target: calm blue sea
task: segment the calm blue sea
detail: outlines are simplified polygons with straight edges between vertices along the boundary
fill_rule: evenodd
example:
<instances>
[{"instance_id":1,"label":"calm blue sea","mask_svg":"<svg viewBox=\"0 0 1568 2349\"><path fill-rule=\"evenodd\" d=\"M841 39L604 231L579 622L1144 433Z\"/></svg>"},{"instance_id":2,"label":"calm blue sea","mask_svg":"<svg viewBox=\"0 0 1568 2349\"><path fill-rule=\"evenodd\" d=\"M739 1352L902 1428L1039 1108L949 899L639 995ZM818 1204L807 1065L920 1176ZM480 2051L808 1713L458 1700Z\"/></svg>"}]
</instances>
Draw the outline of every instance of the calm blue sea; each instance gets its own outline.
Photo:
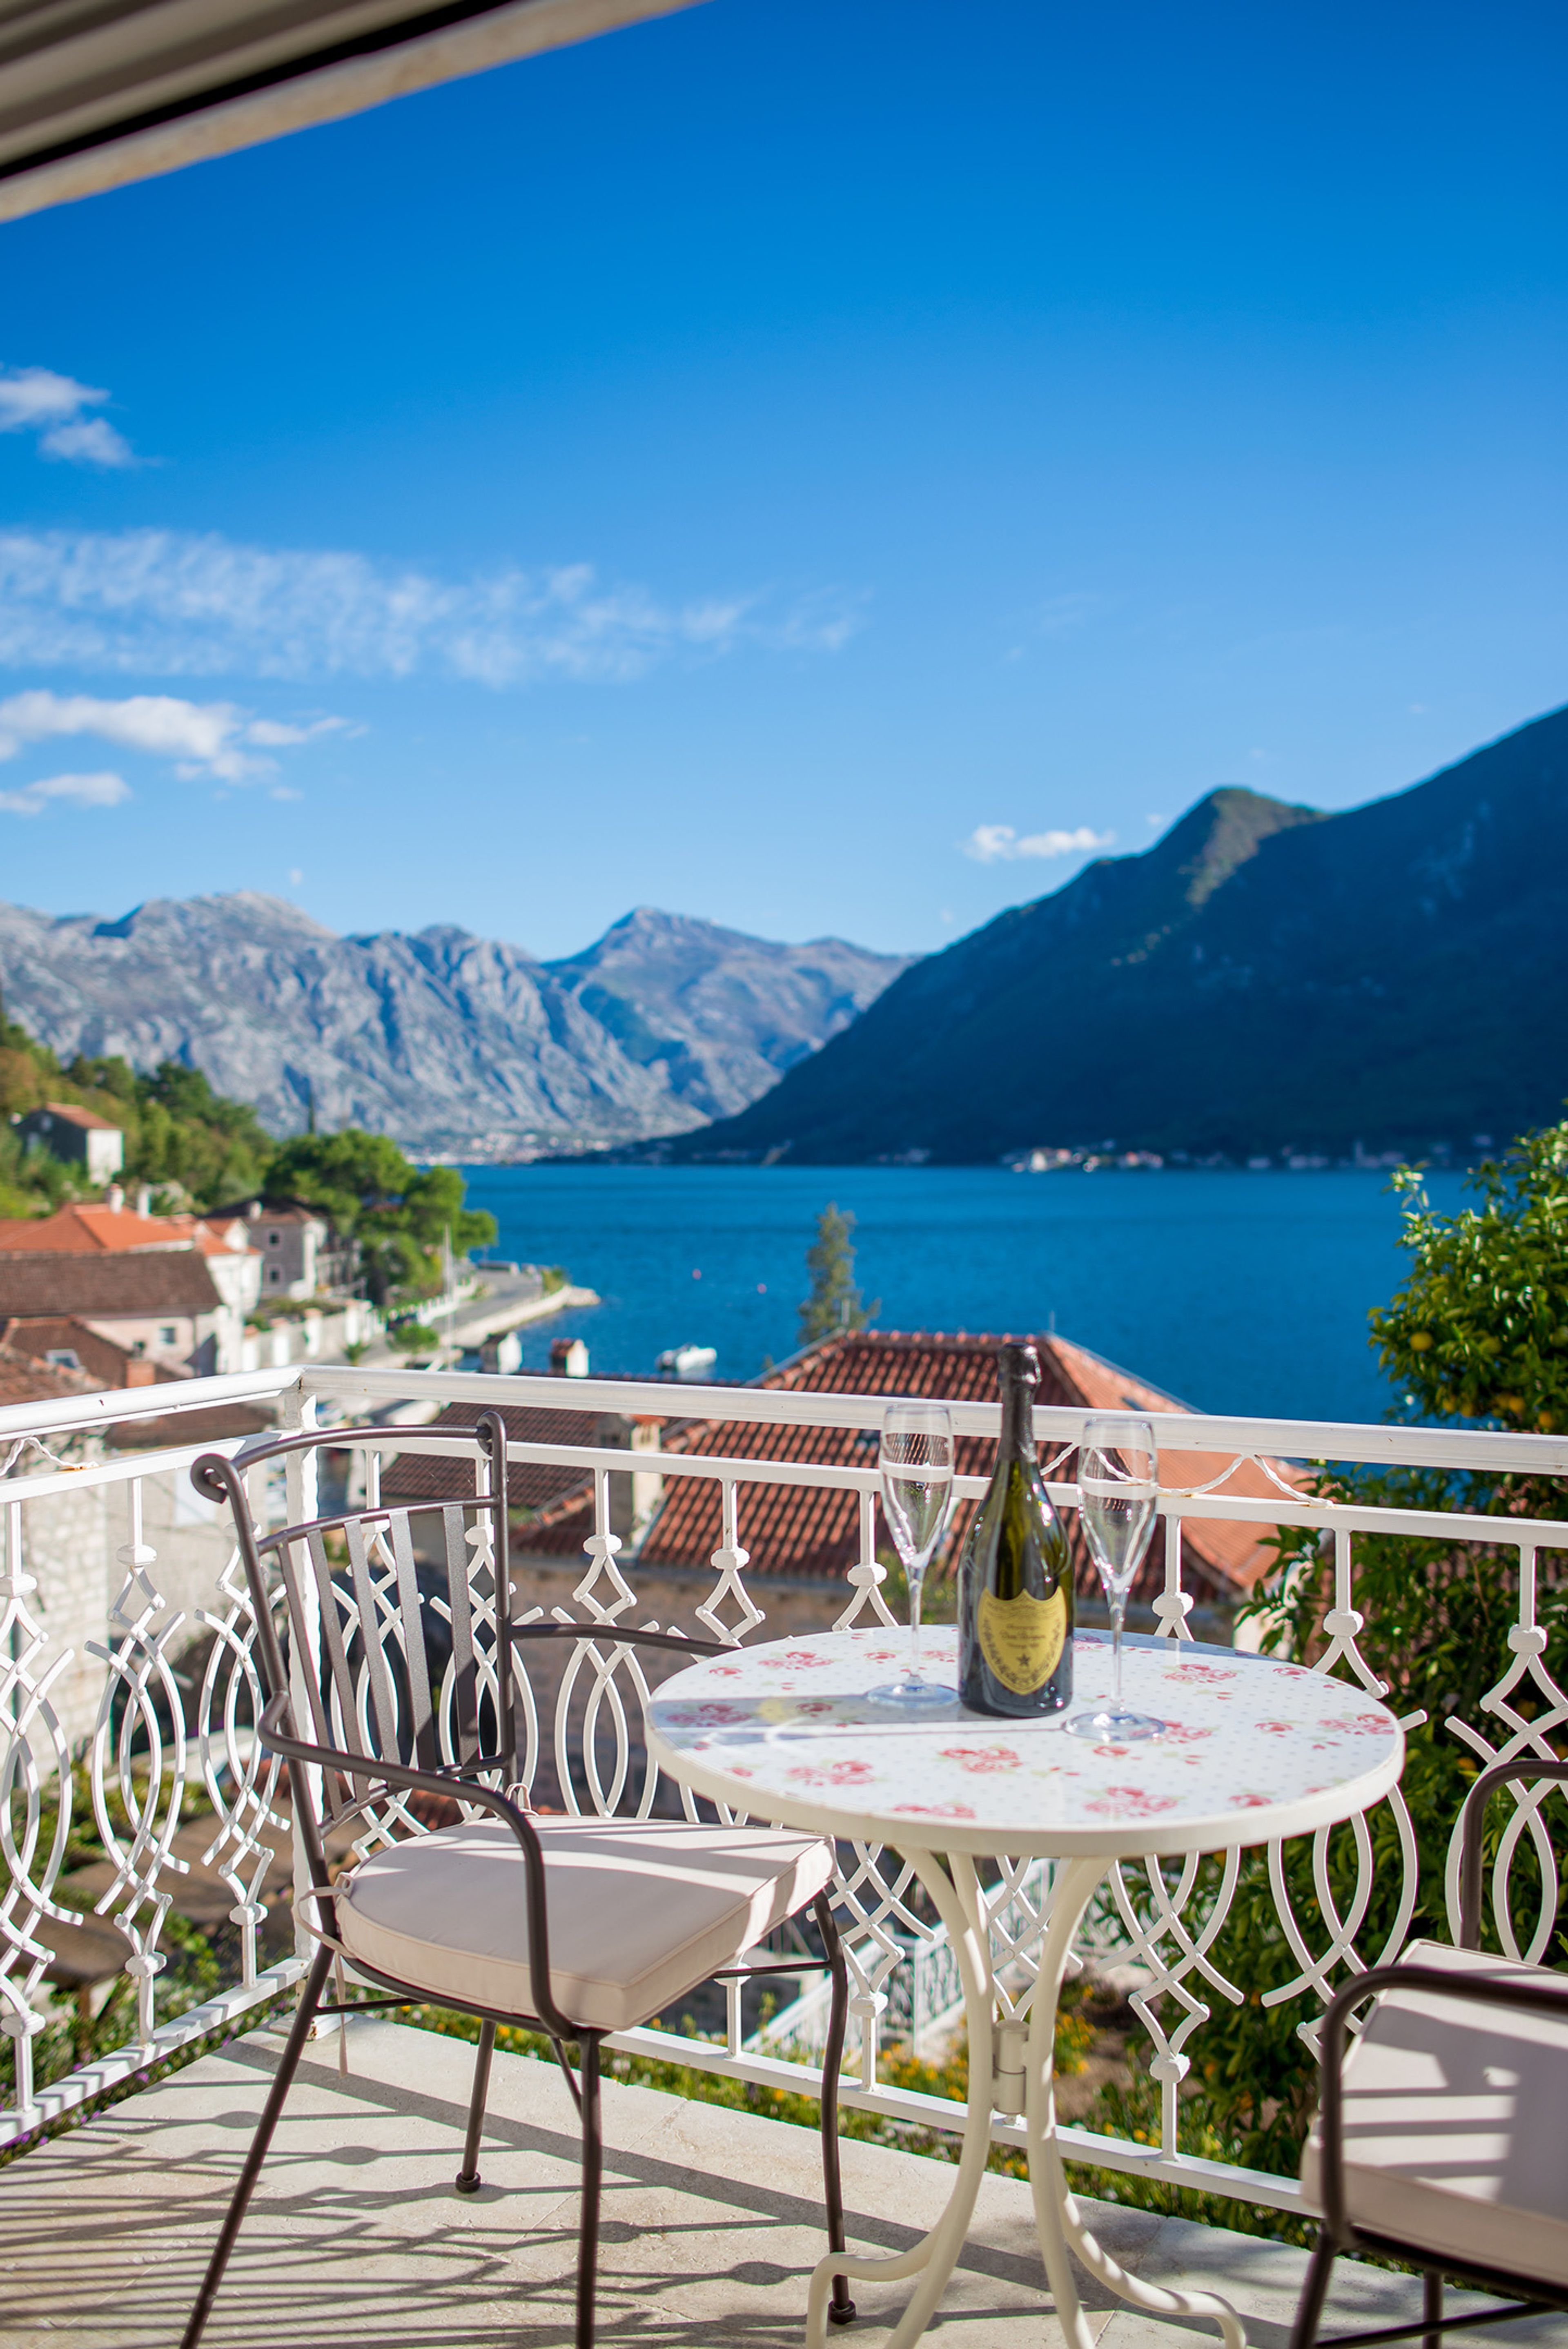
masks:
<instances>
[{"instance_id":1,"label":"calm blue sea","mask_svg":"<svg viewBox=\"0 0 1568 2349\"><path fill-rule=\"evenodd\" d=\"M998 1169L690 1169L578 1164L467 1169L470 1203L497 1216L500 1256L561 1264L603 1299L600 1306L523 1330L524 1368L545 1368L554 1336L583 1335L596 1370L646 1372L664 1349L688 1342L717 1348L716 1378L741 1381L792 1350L814 1218L830 1199L857 1216L858 1279L882 1328L995 1330L1057 1330L1200 1409L1295 1417L1378 1418L1389 1399L1365 1336L1367 1309L1388 1298L1402 1276L1398 1206L1379 1173L1189 1173L1018 1175ZM1461 1195L1458 1176L1432 1178L1433 1204L1450 1210Z\"/></svg>"}]
</instances>

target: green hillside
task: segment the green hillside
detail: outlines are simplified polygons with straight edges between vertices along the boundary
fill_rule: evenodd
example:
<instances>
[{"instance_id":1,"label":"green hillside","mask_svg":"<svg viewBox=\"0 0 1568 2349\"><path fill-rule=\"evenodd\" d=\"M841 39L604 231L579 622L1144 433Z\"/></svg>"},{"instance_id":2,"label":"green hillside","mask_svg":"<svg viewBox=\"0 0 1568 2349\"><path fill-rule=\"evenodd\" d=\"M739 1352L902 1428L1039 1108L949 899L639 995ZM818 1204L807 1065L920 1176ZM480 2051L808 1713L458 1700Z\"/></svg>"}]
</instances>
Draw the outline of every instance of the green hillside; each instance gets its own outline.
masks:
<instances>
[{"instance_id":1,"label":"green hillside","mask_svg":"<svg viewBox=\"0 0 1568 2349\"><path fill-rule=\"evenodd\" d=\"M42 1151L25 1152L9 1122L47 1101L65 1102L91 1110L124 1130L124 1182L178 1187L174 1196L205 1208L259 1190L276 1147L248 1107L215 1095L204 1075L170 1061L150 1074L139 1074L122 1059L75 1059L67 1066L13 1021L0 1021L0 1214L12 1216L45 1212L74 1197L95 1196L81 1170L62 1164Z\"/></svg>"},{"instance_id":2,"label":"green hillside","mask_svg":"<svg viewBox=\"0 0 1568 2349\"><path fill-rule=\"evenodd\" d=\"M497 1237L493 1217L466 1208L464 1178L452 1166L415 1167L389 1137L350 1129L334 1135L300 1135L280 1143L268 1135L249 1106L218 1096L201 1072L168 1061L148 1075L134 1071L123 1059L75 1059L67 1066L19 1026L0 1017L0 1217L44 1215L73 1199L99 1196L80 1169L23 1144L10 1121L51 1100L89 1109L122 1128L126 1139L122 1183L151 1185L157 1208L221 1208L265 1190L320 1204L338 1230L357 1239L366 1289L377 1304L416 1299L439 1287L442 1243L459 1257Z\"/></svg>"}]
</instances>

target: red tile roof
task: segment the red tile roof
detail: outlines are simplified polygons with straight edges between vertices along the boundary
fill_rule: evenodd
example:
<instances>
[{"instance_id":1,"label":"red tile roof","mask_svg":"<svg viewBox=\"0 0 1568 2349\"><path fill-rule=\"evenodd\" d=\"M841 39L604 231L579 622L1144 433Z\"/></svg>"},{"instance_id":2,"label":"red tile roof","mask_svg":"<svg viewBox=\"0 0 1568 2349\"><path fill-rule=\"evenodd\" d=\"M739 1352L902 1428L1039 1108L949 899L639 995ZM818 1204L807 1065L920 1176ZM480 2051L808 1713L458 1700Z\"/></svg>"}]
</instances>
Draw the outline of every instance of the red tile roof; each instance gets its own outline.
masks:
<instances>
[{"instance_id":1,"label":"red tile roof","mask_svg":"<svg viewBox=\"0 0 1568 2349\"><path fill-rule=\"evenodd\" d=\"M465 1458L429 1454L406 1454L387 1462L382 1472L382 1498L397 1502L438 1502L472 1497L474 1487L473 1464ZM501 1407L510 1444L592 1446L598 1443L604 1413L587 1410ZM569 1495L580 1495L588 1482L582 1468L537 1465L509 1457L508 1493L510 1508L531 1516ZM446 1406L428 1426L426 1433L449 1427L471 1433L477 1413L474 1404Z\"/></svg>"},{"instance_id":2,"label":"red tile roof","mask_svg":"<svg viewBox=\"0 0 1568 2349\"><path fill-rule=\"evenodd\" d=\"M85 1372L38 1361L0 1342L0 1406L43 1401L63 1400L98 1390L101 1382Z\"/></svg>"},{"instance_id":3,"label":"red tile roof","mask_svg":"<svg viewBox=\"0 0 1568 2349\"><path fill-rule=\"evenodd\" d=\"M42 1105L50 1114L87 1130L120 1131L114 1122L80 1105L56 1102L48 1102Z\"/></svg>"},{"instance_id":4,"label":"red tile roof","mask_svg":"<svg viewBox=\"0 0 1568 2349\"><path fill-rule=\"evenodd\" d=\"M833 1338L802 1353L758 1381L770 1391L867 1396L915 1396L957 1402L996 1400L995 1335L863 1331ZM841 1578L860 1556L859 1504L855 1492L796 1485L739 1485L737 1492L738 1539L750 1555L750 1575L826 1580ZM875 1431L693 1420L664 1427L661 1449L714 1456L872 1466L878 1451ZM575 1558L593 1527L592 1485L581 1471L514 1465L508 1475L512 1506L530 1514L513 1534L514 1555ZM1169 1413L1182 1408L1170 1397L1065 1339L1036 1336L1043 1372L1037 1401L1046 1407ZM721 1485L715 1480L670 1476L663 1501L636 1552L639 1565L700 1569L721 1542ZM1184 1587L1199 1599L1233 1599L1249 1592L1272 1557L1266 1528L1203 1519L1184 1528ZM383 1483L388 1499L452 1497L472 1491L469 1464L428 1458L401 1461ZM515 1441L593 1444L598 1413L509 1410L505 1414ZM1161 1452L1162 1481L1189 1489L1221 1475L1230 1455ZM959 1438L959 1473L988 1476L995 1447L987 1438ZM1268 1497L1274 1489L1261 1468L1247 1466L1226 1482L1227 1494ZM1163 1557L1156 1543L1133 1595L1146 1603L1163 1585ZM956 1558L975 1505L962 1502L955 1513L945 1555ZM1092 1595L1099 1585L1071 1522L1080 1588ZM445 1412L439 1423L472 1426L471 1407ZM1075 1464L1068 1454L1053 1472L1056 1481L1071 1482Z\"/></svg>"},{"instance_id":5,"label":"red tile roof","mask_svg":"<svg viewBox=\"0 0 1568 2349\"><path fill-rule=\"evenodd\" d=\"M36 1361L44 1361L51 1351L74 1351L81 1371L88 1374L95 1387L114 1389L181 1381L184 1373L147 1357L139 1357L75 1317L40 1316L23 1319L13 1317L0 1323L0 1346Z\"/></svg>"},{"instance_id":6,"label":"red tile roof","mask_svg":"<svg viewBox=\"0 0 1568 2349\"><path fill-rule=\"evenodd\" d=\"M97 1318L217 1311L221 1301L204 1257L189 1247L112 1253L0 1251L0 1316L33 1317L61 1315Z\"/></svg>"},{"instance_id":7,"label":"red tile roof","mask_svg":"<svg viewBox=\"0 0 1568 2349\"><path fill-rule=\"evenodd\" d=\"M47 1216L0 1220L0 1253L107 1254L195 1250L208 1256L248 1251L251 1239L242 1221L199 1218L187 1214L170 1216L142 1216L129 1208L77 1202Z\"/></svg>"}]
</instances>

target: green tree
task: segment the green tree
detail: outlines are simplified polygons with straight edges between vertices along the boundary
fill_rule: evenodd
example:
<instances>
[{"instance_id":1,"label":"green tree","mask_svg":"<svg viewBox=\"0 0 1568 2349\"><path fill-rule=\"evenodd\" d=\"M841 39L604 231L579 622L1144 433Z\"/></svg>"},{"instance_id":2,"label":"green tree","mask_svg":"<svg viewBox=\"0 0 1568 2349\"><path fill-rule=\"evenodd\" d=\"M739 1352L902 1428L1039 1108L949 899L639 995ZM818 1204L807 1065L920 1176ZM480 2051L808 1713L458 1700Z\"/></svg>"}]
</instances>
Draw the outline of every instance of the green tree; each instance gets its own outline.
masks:
<instances>
[{"instance_id":1,"label":"green tree","mask_svg":"<svg viewBox=\"0 0 1568 2349\"><path fill-rule=\"evenodd\" d=\"M1516 1431L1568 1428L1568 1123L1522 1136L1501 1161L1482 1165L1470 1181L1477 1200L1450 1216L1434 1211L1417 1169L1398 1172L1408 1272L1391 1302L1369 1314L1371 1340L1399 1392L1390 1416L1413 1424L1457 1419ZM1357 1645L1398 1714L1426 1713L1408 1732L1401 1790L1415 1831L1419 1877L1410 1934L1449 1938L1443 1873L1452 1828L1478 1764L1447 1724L1455 1718L1485 1727L1481 1701L1502 1670L1516 1614L1518 1555L1507 1545L1362 1532L1354 1537L1355 1609L1365 1619ZM1265 2168L1293 2168L1316 2093L1315 2064L1296 2032L1317 2010L1310 1996L1264 2010L1260 1996L1299 1972L1275 1915L1264 1854L1245 1854L1231 1913L1214 1946L1219 1967L1248 1992L1239 2010L1221 2004L1193 2046L1198 2093L1184 2111L1189 2131L1216 2131L1230 2158ZM1568 1518L1568 1483L1555 1476L1324 1462L1309 1480L1315 1495L1343 1504L1499 1517ZM1280 1529L1277 1562L1254 1599L1267 1649L1307 1661L1323 1651L1323 1619L1334 1603L1334 1551L1312 1527ZM1395 1816L1385 1804L1368 1818L1377 1868L1359 1947L1374 1951L1393 1927L1403 1875ZM1537 1556L1537 1619L1558 1658L1568 1625L1568 1553L1542 1549ZM1309 1840L1285 1846L1284 1878L1298 1917L1318 1913ZM1329 1838L1328 1877L1342 1915L1357 1881L1353 1831L1346 1826ZM1527 1837L1512 1871L1516 1931L1534 1918L1540 1885ZM1511 1700L1525 1718L1545 1710L1526 1682ZM1506 1825L1507 1803L1497 1803L1488 1826L1493 1849Z\"/></svg>"},{"instance_id":2,"label":"green tree","mask_svg":"<svg viewBox=\"0 0 1568 2349\"><path fill-rule=\"evenodd\" d=\"M489 1213L466 1208L464 1178L449 1165L416 1169L390 1138L353 1128L335 1135L297 1135L276 1151L267 1182L274 1195L294 1195L325 1208L339 1229L357 1239L368 1291L377 1304L433 1294L439 1286L443 1241L458 1258L495 1240L498 1226Z\"/></svg>"},{"instance_id":3,"label":"green tree","mask_svg":"<svg viewBox=\"0 0 1568 2349\"><path fill-rule=\"evenodd\" d=\"M92 1082L98 1094L93 1104L127 1128L126 1174L130 1179L155 1184L180 1184L200 1207L219 1207L262 1189L275 1146L250 1106L216 1094L203 1071L167 1061L150 1075L135 1075L121 1059L75 1064L70 1073L79 1083Z\"/></svg>"},{"instance_id":4,"label":"green tree","mask_svg":"<svg viewBox=\"0 0 1568 2349\"><path fill-rule=\"evenodd\" d=\"M807 1346L842 1330L865 1328L880 1309L880 1299L866 1307L854 1282L854 1250L851 1242L857 1221L851 1211L840 1211L835 1203L830 1203L818 1218L815 1240L807 1252L806 1261L811 1282L810 1292L799 1308L799 1343Z\"/></svg>"}]
</instances>

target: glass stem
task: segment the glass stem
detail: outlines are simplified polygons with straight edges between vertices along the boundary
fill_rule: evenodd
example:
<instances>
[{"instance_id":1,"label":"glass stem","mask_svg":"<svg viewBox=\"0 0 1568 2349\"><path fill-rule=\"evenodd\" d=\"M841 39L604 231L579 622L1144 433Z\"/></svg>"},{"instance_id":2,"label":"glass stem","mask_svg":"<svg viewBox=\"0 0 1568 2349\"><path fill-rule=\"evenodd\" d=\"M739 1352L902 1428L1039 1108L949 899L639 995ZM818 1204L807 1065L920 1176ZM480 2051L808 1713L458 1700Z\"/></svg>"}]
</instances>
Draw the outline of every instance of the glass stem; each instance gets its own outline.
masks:
<instances>
[{"instance_id":1,"label":"glass stem","mask_svg":"<svg viewBox=\"0 0 1568 2349\"><path fill-rule=\"evenodd\" d=\"M1113 1702L1115 1710L1119 1713L1122 1703L1122 1645L1126 1604L1125 1595L1111 1597L1110 1609L1113 1640Z\"/></svg>"},{"instance_id":2,"label":"glass stem","mask_svg":"<svg viewBox=\"0 0 1568 2349\"><path fill-rule=\"evenodd\" d=\"M921 1617L923 1568L914 1568L908 1571L910 1599L910 1638L909 1677L913 1682L920 1680Z\"/></svg>"}]
</instances>

